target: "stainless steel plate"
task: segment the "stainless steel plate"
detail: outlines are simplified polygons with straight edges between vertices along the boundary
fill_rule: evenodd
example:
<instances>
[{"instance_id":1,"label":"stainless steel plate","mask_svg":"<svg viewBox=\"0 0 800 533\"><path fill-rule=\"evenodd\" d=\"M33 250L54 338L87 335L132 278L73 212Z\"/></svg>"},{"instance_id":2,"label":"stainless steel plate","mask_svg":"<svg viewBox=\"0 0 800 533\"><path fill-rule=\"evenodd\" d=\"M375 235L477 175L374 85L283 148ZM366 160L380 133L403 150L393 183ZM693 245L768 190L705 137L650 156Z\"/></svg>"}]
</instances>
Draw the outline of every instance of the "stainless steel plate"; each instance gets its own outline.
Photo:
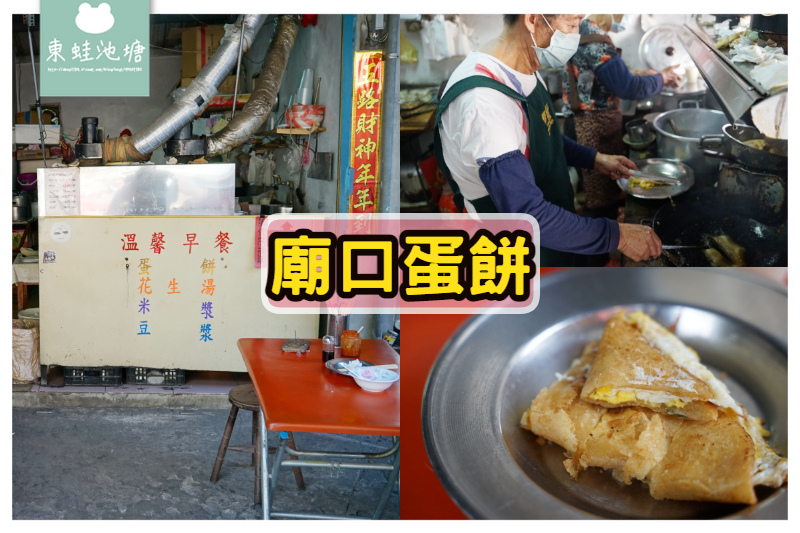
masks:
<instances>
[{"instance_id":1,"label":"stainless steel plate","mask_svg":"<svg viewBox=\"0 0 800 533\"><path fill-rule=\"evenodd\" d=\"M340 374L350 376L350 373L345 369L344 365L356 359L354 358L335 358L326 362L326 366L328 369ZM370 362L361 360L362 366L376 366Z\"/></svg>"},{"instance_id":2,"label":"stainless steel plate","mask_svg":"<svg viewBox=\"0 0 800 533\"><path fill-rule=\"evenodd\" d=\"M623 487L606 472L591 468L572 481L562 465L564 449L552 444L538 445L533 434L518 427L520 417L537 393L555 380L555 373L564 371L587 343L600 337L605 321L616 311L641 309L666 325L678 320L676 334L696 350L710 368L726 372L725 383L752 414L763 417L772 433L770 443L780 455L788 455L788 401L787 388L788 302L786 289L766 280L728 269L582 269L554 273L541 281L541 300L536 310L525 315L479 315L465 324L447 343L430 373L423 402L423 434L430 461L452 499L471 517L492 519L573 518L717 518L731 516L754 518L788 518L787 488L758 490L759 504L751 506L653 500L642 483Z\"/></svg>"},{"instance_id":3,"label":"stainless steel plate","mask_svg":"<svg viewBox=\"0 0 800 533\"><path fill-rule=\"evenodd\" d=\"M694 184L694 173L690 167L680 162L666 159L652 158L636 163L639 171L680 179L680 184L660 185L647 189L637 186L630 188L628 178L621 178L615 181L623 191L635 197L649 199L663 199L676 196L690 189Z\"/></svg>"}]
</instances>

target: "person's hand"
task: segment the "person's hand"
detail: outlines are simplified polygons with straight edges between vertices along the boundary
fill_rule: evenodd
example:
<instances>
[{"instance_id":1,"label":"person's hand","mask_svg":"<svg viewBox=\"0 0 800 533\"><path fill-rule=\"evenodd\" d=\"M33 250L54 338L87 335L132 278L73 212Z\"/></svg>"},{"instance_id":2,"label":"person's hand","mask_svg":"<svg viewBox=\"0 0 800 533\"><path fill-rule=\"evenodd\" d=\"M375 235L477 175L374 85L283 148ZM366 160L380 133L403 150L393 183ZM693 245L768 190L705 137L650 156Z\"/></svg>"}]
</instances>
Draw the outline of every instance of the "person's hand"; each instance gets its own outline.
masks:
<instances>
[{"instance_id":1,"label":"person's hand","mask_svg":"<svg viewBox=\"0 0 800 533\"><path fill-rule=\"evenodd\" d=\"M662 242L651 227L637 224L619 223L620 237L618 250L628 257L636 261L642 261L658 257L661 253Z\"/></svg>"},{"instance_id":2,"label":"person's hand","mask_svg":"<svg viewBox=\"0 0 800 533\"><path fill-rule=\"evenodd\" d=\"M670 86L677 87L682 79L681 76L674 72L674 69L678 67L678 65L672 65L664 69L661 73L663 80L665 86Z\"/></svg>"},{"instance_id":3,"label":"person's hand","mask_svg":"<svg viewBox=\"0 0 800 533\"><path fill-rule=\"evenodd\" d=\"M643 76L659 74L656 70L652 69L649 69L645 70L631 70L632 75Z\"/></svg>"},{"instance_id":4,"label":"person's hand","mask_svg":"<svg viewBox=\"0 0 800 533\"><path fill-rule=\"evenodd\" d=\"M595 160L594 169L600 173L609 176L613 179L628 177L631 170L637 170L636 165L625 156L604 154L597 152Z\"/></svg>"}]
</instances>

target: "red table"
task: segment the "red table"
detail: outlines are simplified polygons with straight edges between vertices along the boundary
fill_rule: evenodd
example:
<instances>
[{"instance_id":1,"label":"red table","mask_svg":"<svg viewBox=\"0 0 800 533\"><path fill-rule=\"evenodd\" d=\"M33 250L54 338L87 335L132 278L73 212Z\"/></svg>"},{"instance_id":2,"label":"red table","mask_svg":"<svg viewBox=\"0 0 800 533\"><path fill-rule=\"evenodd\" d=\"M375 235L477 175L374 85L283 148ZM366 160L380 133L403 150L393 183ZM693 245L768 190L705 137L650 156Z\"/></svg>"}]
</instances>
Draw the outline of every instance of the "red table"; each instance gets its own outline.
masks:
<instances>
[{"instance_id":1,"label":"red table","mask_svg":"<svg viewBox=\"0 0 800 533\"><path fill-rule=\"evenodd\" d=\"M309 353L299 355L282 351L283 339L242 338L237 343L258 397L261 410L261 449L263 510L264 518L283 517L320 518L312 515L293 515L271 512L271 503L279 466L324 467L326 462L282 459L284 454L317 457L323 456L356 459L374 459L394 455L394 465L367 463L335 463L339 468L364 468L392 470L375 515L381 515L399 470L400 402L400 382L395 382L388 390L378 393L363 391L352 378L328 370L321 361L321 339L312 339ZM312 452L291 450L283 437L276 453L272 475L267 470L267 431L335 433L390 436L395 438L395 446L381 454ZM384 340L362 340L362 351L360 359L377 364L399 364L399 357Z\"/></svg>"}]
</instances>

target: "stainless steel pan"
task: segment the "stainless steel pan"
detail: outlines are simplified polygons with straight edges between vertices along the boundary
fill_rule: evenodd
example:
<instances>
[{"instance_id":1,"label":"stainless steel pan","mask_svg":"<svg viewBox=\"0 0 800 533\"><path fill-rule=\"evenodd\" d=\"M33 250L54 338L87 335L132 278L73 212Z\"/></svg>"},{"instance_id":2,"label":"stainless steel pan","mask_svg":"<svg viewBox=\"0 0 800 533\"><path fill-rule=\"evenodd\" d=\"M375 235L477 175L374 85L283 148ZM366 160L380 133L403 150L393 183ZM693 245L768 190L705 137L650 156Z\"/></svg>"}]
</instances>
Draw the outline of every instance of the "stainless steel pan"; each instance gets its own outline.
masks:
<instances>
[{"instance_id":1,"label":"stainless steel pan","mask_svg":"<svg viewBox=\"0 0 800 533\"><path fill-rule=\"evenodd\" d=\"M423 401L423 436L433 468L456 503L471 517L491 519L640 518L787 518L788 488L758 491L759 503L753 507L696 502L658 501L651 498L643 484L623 486L598 469L590 469L573 481L563 467L563 448L550 444L540 445L533 434L518 427L521 415L538 392L555 380L555 372L564 372L586 343L599 338L606 320L617 310L643 309L662 323L671 325L678 316L676 334L698 352L708 367L727 372L725 383L752 414L763 417L772 433L770 444L780 455L788 454L788 395L787 391L788 299L785 288L732 269L581 269L565 270L542 279L539 308L525 315L480 315L467 322L447 343L430 373Z\"/></svg>"},{"instance_id":2,"label":"stainless steel pan","mask_svg":"<svg viewBox=\"0 0 800 533\"><path fill-rule=\"evenodd\" d=\"M722 135L706 135L700 138L699 146L705 156L731 160L751 170L773 173L785 178L788 171L788 141L784 140L767 138L754 127L738 125L734 127L729 123L722 128ZM750 146L744 143L753 140L764 140L771 150L763 150Z\"/></svg>"}]
</instances>

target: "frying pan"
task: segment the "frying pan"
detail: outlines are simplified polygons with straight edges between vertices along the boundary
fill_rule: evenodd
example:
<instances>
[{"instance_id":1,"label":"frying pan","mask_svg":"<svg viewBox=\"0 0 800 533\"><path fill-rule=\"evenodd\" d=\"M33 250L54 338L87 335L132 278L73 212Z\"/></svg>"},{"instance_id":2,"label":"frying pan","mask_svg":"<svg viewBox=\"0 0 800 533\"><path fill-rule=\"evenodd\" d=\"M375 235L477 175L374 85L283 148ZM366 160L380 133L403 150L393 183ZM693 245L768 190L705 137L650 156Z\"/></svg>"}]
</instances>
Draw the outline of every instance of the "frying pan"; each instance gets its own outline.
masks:
<instances>
[{"instance_id":1,"label":"frying pan","mask_svg":"<svg viewBox=\"0 0 800 533\"><path fill-rule=\"evenodd\" d=\"M788 141L766 137L753 127L738 125L734 128L730 123L723 127L723 135L707 135L700 138L699 145L704 155L730 160L740 164L747 168L752 170L773 173L786 177L788 170ZM744 142L752 140L764 140L774 151L763 150L749 146ZM708 148L714 145L720 146L725 151L715 151Z\"/></svg>"},{"instance_id":2,"label":"frying pan","mask_svg":"<svg viewBox=\"0 0 800 533\"><path fill-rule=\"evenodd\" d=\"M695 196L685 201L667 202L657 211L653 221L653 228L663 243L669 245L697 246L710 245L710 237L715 236L726 235L745 248L744 260L747 266L786 266L788 262L788 244L786 226L769 226L748 217L732 213L723 208L725 204L711 196ZM703 249L689 249L673 249L665 255L670 262L677 266L714 266L706 256Z\"/></svg>"}]
</instances>

